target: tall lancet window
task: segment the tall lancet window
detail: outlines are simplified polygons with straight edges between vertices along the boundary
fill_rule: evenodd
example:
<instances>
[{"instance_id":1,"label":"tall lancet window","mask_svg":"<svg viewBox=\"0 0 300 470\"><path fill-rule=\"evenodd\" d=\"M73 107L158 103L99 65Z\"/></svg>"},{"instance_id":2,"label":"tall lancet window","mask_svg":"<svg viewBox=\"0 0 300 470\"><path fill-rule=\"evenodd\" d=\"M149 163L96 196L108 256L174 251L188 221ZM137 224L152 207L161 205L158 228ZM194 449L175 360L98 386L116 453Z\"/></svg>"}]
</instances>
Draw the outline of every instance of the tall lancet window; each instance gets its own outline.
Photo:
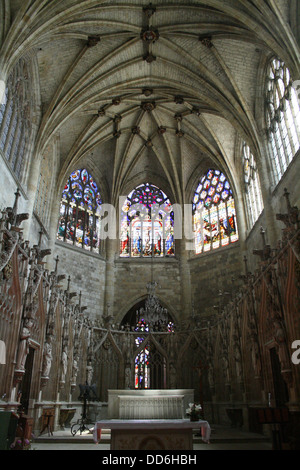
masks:
<instances>
[{"instance_id":1,"label":"tall lancet window","mask_svg":"<svg viewBox=\"0 0 300 470\"><path fill-rule=\"evenodd\" d=\"M124 203L121 211L120 232L120 257L155 257L174 256L175 251L174 242L174 214L172 206L169 199L164 192L154 185L149 183L145 183L135 188L127 197Z\"/></svg>"},{"instance_id":2,"label":"tall lancet window","mask_svg":"<svg viewBox=\"0 0 300 470\"><path fill-rule=\"evenodd\" d=\"M271 158L272 156L272 167L274 183L277 184L286 170L300 146L300 107L296 92L292 85L292 79L289 71L284 62L276 58L271 61L268 68L266 83L266 116L268 136Z\"/></svg>"},{"instance_id":3,"label":"tall lancet window","mask_svg":"<svg viewBox=\"0 0 300 470\"><path fill-rule=\"evenodd\" d=\"M30 75L26 61L24 59L20 59L8 79L4 97L0 106L0 151L7 161L9 166L17 177L17 178L22 179L26 165L25 166L26 153L32 130L32 94L30 84Z\"/></svg>"},{"instance_id":4,"label":"tall lancet window","mask_svg":"<svg viewBox=\"0 0 300 470\"><path fill-rule=\"evenodd\" d=\"M263 202L262 198L260 182L255 159L253 155L249 146L244 142L242 154L244 170L244 178L246 193L246 197L247 209L249 220L250 227L252 228L255 223L260 215L263 209Z\"/></svg>"},{"instance_id":5,"label":"tall lancet window","mask_svg":"<svg viewBox=\"0 0 300 470\"><path fill-rule=\"evenodd\" d=\"M237 241L238 239L238 233L235 203L230 185L225 175L219 170L210 169L200 180L194 195L192 206L193 206L193 222L195 241L195 252L198 254L223 247Z\"/></svg>"},{"instance_id":6,"label":"tall lancet window","mask_svg":"<svg viewBox=\"0 0 300 470\"><path fill-rule=\"evenodd\" d=\"M60 208L60 215L58 227L57 238L71 245L83 248L87 250L97 252L100 248L100 218L101 196L94 178L90 175L86 169L80 169L73 172L68 179L63 191Z\"/></svg>"}]
</instances>

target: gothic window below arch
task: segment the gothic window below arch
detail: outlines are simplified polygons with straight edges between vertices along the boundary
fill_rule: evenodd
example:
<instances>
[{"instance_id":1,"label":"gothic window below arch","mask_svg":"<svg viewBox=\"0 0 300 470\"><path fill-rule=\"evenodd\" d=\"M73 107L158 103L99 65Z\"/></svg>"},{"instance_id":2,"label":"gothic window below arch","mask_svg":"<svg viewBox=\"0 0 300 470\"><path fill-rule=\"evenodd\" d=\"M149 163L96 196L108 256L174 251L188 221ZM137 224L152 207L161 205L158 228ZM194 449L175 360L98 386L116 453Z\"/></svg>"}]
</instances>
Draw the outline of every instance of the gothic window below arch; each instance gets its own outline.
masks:
<instances>
[{"instance_id":1,"label":"gothic window below arch","mask_svg":"<svg viewBox=\"0 0 300 470\"><path fill-rule=\"evenodd\" d=\"M192 204L193 210L193 222L195 245L195 252L198 254L223 247L238 241L238 233L235 204L232 191L229 183L225 175L220 170L210 169L206 174L201 177L194 195Z\"/></svg>"},{"instance_id":2,"label":"gothic window below arch","mask_svg":"<svg viewBox=\"0 0 300 470\"><path fill-rule=\"evenodd\" d=\"M121 209L120 234L120 256L136 258L139 257L155 257L174 256L175 252L174 241L174 213L169 199L164 192L154 185L149 183L145 183L135 188L127 197Z\"/></svg>"},{"instance_id":3,"label":"gothic window below arch","mask_svg":"<svg viewBox=\"0 0 300 470\"><path fill-rule=\"evenodd\" d=\"M270 152L272 159L272 168L274 183L277 184L286 170L300 146L300 107L296 92L292 84L293 82L288 68L282 60L276 58L271 60L268 69L266 81L266 121Z\"/></svg>"},{"instance_id":4,"label":"gothic window below arch","mask_svg":"<svg viewBox=\"0 0 300 470\"><path fill-rule=\"evenodd\" d=\"M86 169L78 169L71 174L63 190L60 208L60 213L57 236L57 239L65 242L71 245L79 247L89 251L98 252L100 248L100 208L102 203L101 196L94 178L90 175Z\"/></svg>"},{"instance_id":5,"label":"gothic window below arch","mask_svg":"<svg viewBox=\"0 0 300 470\"><path fill-rule=\"evenodd\" d=\"M165 335L166 333L173 334L175 330L175 325L173 320L166 308L162 307L157 296L155 291L157 286L157 282L151 282L147 284L148 295L146 300L140 302L133 307L125 316L121 324L121 329L130 331L133 338L136 351L134 361L134 389L166 388L167 380L167 370L166 359L157 348L153 341L146 341L150 334Z\"/></svg>"}]
</instances>

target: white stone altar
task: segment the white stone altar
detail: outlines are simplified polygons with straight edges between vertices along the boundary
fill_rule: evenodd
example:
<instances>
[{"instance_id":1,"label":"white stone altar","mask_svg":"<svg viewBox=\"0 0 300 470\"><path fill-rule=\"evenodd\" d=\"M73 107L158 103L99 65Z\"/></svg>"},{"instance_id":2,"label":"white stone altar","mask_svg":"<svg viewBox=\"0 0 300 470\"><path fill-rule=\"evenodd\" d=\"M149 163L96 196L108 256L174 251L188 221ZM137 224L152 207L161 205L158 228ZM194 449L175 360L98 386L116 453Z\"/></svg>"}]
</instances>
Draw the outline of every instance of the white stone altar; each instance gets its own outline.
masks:
<instances>
[{"instance_id":1,"label":"white stone altar","mask_svg":"<svg viewBox=\"0 0 300 470\"><path fill-rule=\"evenodd\" d=\"M115 419L181 419L185 417L185 411L190 403L194 403L194 389L156 389L150 390L144 389L142 390L108 390L108 419Z\"/></svg>"},{"instance_id":2,"label":"white stone altar","mask_svg":"<svg viewBox=\"0 0 300 470\"><path fill-rule=\"evenodd\" d=\"M148 420L103 420L95 423L94 432L94 441L99 442L100 429L111 429L111 442L110 446L111 450L193 450L193 430L201 430L202 438L205 442L209 442L211 429L207 421L192 422L186 419L181 419L159 420L152 419Z\"/></svg>"}]
</instances>

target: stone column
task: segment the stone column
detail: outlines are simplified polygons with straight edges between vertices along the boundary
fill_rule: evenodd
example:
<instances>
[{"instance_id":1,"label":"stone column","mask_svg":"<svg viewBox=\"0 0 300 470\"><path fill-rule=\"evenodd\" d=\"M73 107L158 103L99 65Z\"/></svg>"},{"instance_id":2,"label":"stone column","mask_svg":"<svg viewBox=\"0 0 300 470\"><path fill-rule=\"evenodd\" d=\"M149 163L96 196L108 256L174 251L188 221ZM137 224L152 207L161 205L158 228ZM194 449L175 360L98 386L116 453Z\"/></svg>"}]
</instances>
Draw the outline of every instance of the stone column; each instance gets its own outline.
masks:
<instances>
[{"instance_id":1,"label":"stone column","mask_svg":"<svg viewBox=\"0 0 300 470\"><path fill-rule=\"evenodd\" d=\"M267 153L268 142L267 141L267 137L265 134L261 137L263 141L261 147L261 159L256 159L257 166L260 180L262 196L264 207L264 216L266 225L267 237L267 243L272 247L276 246L281 234L279 225L276 221L276 215L273 208L272 203L272 190L275 189L271 187L272 183L270 172L271 172L269 161L269 157Z\"/></svg>"},{"instance_id":2,"label":"stone column","mask_svg":"<svg viewBox=\"0 0 300 470\"><path fill-rule=\"evenodd\" d=\"M194 249L194 243L192 229L192 209L190 203L182 207L182 238L176 241L176 255L179 260L179 268L181 288L181 320L187 320L192 312L192 296L191 281L189 261L190 254ZM190 213L185 212L190 210Z\"/></svg>"},{"instance_id":3,"label":"stone column","mask_svg":"<svg viewBox=\"0 0 300 470\"><path fill-rule=\"evenodd\" d=\"M3 76L2 75L0 71L0 106L3 102L5 94L6 82L6 78Z\"/></svg>"},{"instance_id":4,"label":"stone column","mask_svg":"<svg viewBox=\"0 0 300 470\"><path fill-rule=\"evenodd\" d=\"M57 234L57 230L59 218L60 202L60 197L56 196L53 201L51 211L49 228L50 226L49 239L48 246L51 250L52 254L52 256L47 258L46 261L47 262L46 267L51 270L52 270L55 263L54 261L55 247L56 238Z\"/></svg>"},{"instance_id":5,"label":"stone column","mask_svg":"<svg viewBox=\"0 0 300 470\"><path fill-rule=\"evenodd\" d=\"M106 262L105 285L105 296L104 301L103 312L104 316L112 314L115 316L119 313L114 311L114 297L115 275L115 258L118 251L118 239L111 239L107 238L105 242L106 250Z\"/></svg>"},{"instance_id":6,"label":"stone column","mask_svg":"<svg viewBox=\"0 0 300 470\"><path fill-rule=\"evenodd\" d=\"M1 106L4 95L6 87L6 83L9 76L8 66L8 62L5 58L3 53L2 56L0 59L0 104Z\"/></svg>"},{"instance_id":7,"label":"stone column","mask_svg":"<svg viewBox=\"0 0 300 470\"><path fill-rule=\"evenodd\" d=\"M28 177L27 195L28 195L27 207L27 211L29 214L29 219L24 222L24 239L34 240L38 242L39 237L38 233L32 233L32 226L33 212L38 182L39 181L40 167L41 160L37 156L33 159L33 154L31 153L29 158L30 162L30 169Z\"/></svg>"}]
</instances>

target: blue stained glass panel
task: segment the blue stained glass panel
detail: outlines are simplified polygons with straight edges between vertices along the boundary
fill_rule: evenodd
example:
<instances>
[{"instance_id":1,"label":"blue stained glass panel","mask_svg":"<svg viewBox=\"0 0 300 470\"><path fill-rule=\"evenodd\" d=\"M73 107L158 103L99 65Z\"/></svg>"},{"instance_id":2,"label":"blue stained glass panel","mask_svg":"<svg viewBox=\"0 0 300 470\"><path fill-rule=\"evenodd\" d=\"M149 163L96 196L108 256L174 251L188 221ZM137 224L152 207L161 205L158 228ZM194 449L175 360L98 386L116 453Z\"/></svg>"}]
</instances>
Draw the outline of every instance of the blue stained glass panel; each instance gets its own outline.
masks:
<instances>
[{"instance_id":1,"label":"blue stained glass panel","mask_svg":"<svg viewBox=\"0 0 300 470\"><path fill-rule=\"evenodd\" d=\"M174 216L172 206L170 201L166 194L155 185L147 183L138 186L127 196L122 208L120 230L120 257L135 257L170 256L174 256ZM195 204L198 198L195 195Z\"/></svg>"},{"instance_id":2,"label":"blue stained glass panel","mask_svg":"<svg viewBox=\"0 0 300 470\"><path fill-rule=\"evenodd\" d=\"M193 202L193 220L194 230L195 250L196 254L219 248L233 242L237 241L238 237L235 206L230 184L225 175L221 171L210 169L206 174L202 176L195 192Z\"/></svg>"},{"instance_id":3,"label":"blue stained glass panel","mask_svg":"<svg viewBox=\"0 0 300 470\"><path fill-rule=\"evenodd\" d=\"M102 203L101 195L94 180L86 169L79 169L71 173L65 185L62 195L59 224L57 238L67 243L93 251L99 249L100 233L100 223L97 211Z\"/></svg>"}]
</instances>

